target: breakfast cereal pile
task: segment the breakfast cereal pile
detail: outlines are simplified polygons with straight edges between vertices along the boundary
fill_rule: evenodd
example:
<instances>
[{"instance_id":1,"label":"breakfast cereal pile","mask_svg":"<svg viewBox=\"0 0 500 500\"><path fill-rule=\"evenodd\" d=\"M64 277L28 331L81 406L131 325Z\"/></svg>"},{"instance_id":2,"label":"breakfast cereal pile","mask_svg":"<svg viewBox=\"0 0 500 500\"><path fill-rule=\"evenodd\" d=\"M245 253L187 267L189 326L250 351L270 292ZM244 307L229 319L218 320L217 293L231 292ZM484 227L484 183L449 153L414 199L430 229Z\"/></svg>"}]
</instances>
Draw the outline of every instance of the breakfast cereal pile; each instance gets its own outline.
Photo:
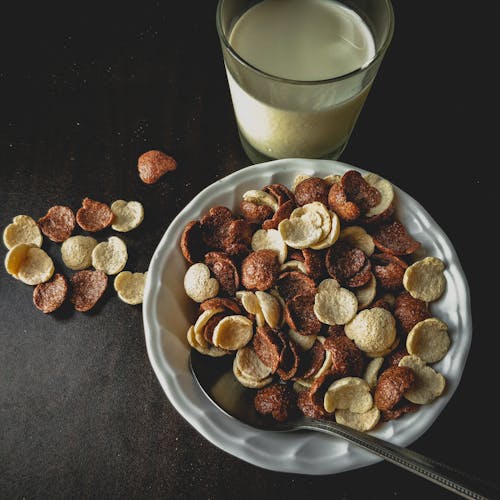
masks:
<instances>
[{"instance_id":1,"label":"breakfast cereal pile","mask_svg":"<svg viewBox=\"0 0 500 500\"><path fill-rule=\"evenodd\" d=\"M200 306L198 316L187 332L187 339L192 348L210 357L234 356L233 374L243 386L256 390L254 401L256 410L281 422L300 412L309 417L330 419L363 431L371 430L381 421L396 419L431 402L445 391L445 378L430 365L444 358L450 346L448 326L429 311L429 303L440 299L446 286L443 261L431 256L417 259L415 253L421 246L408 232L395 213L395 194L391 183L379 176L350 170L343 175L333 175L323 178L299 175L291 190L280 183L244 192L237 214L222 206L211 207L200 219L187 223L181 238L181 250L189 265L184 280L185 293Z\"/></svg>"}]
</instances>

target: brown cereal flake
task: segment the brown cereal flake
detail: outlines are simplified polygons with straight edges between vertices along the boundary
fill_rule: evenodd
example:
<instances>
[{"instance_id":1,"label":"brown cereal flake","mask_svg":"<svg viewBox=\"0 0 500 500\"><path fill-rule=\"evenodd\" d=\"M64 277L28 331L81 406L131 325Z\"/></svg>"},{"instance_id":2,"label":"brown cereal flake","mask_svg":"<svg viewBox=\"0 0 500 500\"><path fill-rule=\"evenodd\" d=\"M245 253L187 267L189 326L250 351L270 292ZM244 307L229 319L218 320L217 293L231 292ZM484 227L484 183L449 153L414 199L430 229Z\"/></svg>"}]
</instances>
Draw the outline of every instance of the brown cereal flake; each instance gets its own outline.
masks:
<instances>
[{"instance_id":1,"label":"brown cereal flake","mask_svg":"<svg viewBox=\"0 0 500 500\"><path fill-rule=\"evenodd\" d=\"M298 206L302 206L316 201L322 203L326 206L328 206L328 194L331 186L323 179L318 177L310 177L305 179L298 184L295 189L295 200Z\"/></svg>"},{"instance_id":2,"label":"brown cereal flake","mask_svg":"<svg viewBox=\"0 0 500 500\"><path fill-rule=\"evenodd\" d=\"M199 311L200 315L204 311L217 309L221 308L226 309L231 312L238 315L242 313L241 308L235 299L219 297L213 297L215 298L208 299L201 303L199 307Z\"/></svg>"},{"instance_id":3,"label":"brown cereal flake","mask_svg":"<svg viewBox=\"0 0 500 500\"><path fill-rule=\"evenodd\" d=\"M46 314L51 313L58 309L64 302L68 293L68 283L64 275L56 273L50 281L38 284L34 289L33 294L33 301L35 306L41 311Z\"/></svg>"},{"instance_id":4,"label":"brown cereal flake","mask_svg":"<svg viewBox=\"0 0 500 500\"><path fill-rule=\"evenodd\" d=\"M281 221L288 219L293 211L296 207L295 200L288 200L279 206L271 219L265 220L262 224L262 229L277 229Z\"/></svg>"},{"instance_id":5,"label":"brown cereal flake","mask_svg":"<svg viewBox=\"0 0 500 500\"><path fill-rule=\"evenodd\" d=\"M298 396L297 401L297 405L304 415L308 417L318 419L327 418L331 417L324 407L324 394L334 378L329 374L325 374L314 381L313 385L307 390L302 391Z\"/></svg>"},{"instance_id":6,"label":"brown cereal flake","mask_svg":"<svg viewBox=\"0 0 500 500\"><path fill-rule=\"evenodd\" d=\"M347 196L341 183L334 183L330 188L328 198L328 205L331 210L335 212L342 221L347 222L352 222L359 218L361 214L359 207L354 203L347 200Z\"/></svg>"},{"instance_id":7,"label":"brown cereal flake","mask_svg":"<svg viewBox=\"0 0 500 500\"><path fill-rule=\"evenodd\" d=\"M298 294L309 293L316 293L316 286L314 281L309 277L298 271L289 271L279 275L276 285L281 296L285 301L285 302L291 299Z\"/></svg>"},{"instance_id":8,"label":"brown cereal flake","mask_svg":"<svg viewBox=\"0 0 500 500\"><path fill-rule=\"evenodd\" d=\"M57 205L50 208L45 216L38 220L38 225L43 234L48 237L51 241L58 242L62 242L70 237L75 227L75 216L70 207Z\"/></svg>"},{"instance_id":9,"label":"brown cereal flake","mask_svg":"<svg viewBox=\"0 0 500 500\"><path fill-rule=\"evenodd\" d=\"M325 256L326 252L321 250L315 250L306 248L302 250L303 260L308 276L317 281L327 276L325 261Z\"/></svg>"},{"instance_id":10,"label":"brown cereal flake","mask_svg":"<svg viewBox=\"0 0 500 500\"><path fill-rule=\"evenodd\" d=\"M203 240L208 247L216 249L223 249L223 242L226 236L227 227L234 217L231 211L227 207L221 206L216 206L209 209L209 211L201 218L200 222Z\"/></svg>"},{"instance_id":11,"label":"brown cereal flake","mask_svg":"<svg viewBox=\"0 0 500 500\"><path fill-rule=\"evenodd\" d=\"M395 212L395 204L391 203L384 211L379 214L369 217L361 217L361 222L366 225L374 227L374 226L386 223L392 220L393 216Z\"/></svg>"},{"instance_id":12,"label":"brown cereal flake","mask_svg":"<svg viewBox=\"0 0 500 500\"><path fill-rule=\"evenodd\" d=\"M282 332L278 332L278 336L283 344L283 348L280 355L279 365L277 371L280 378L285 381L292 379L296 375L299 365L299 359L298 349L294 341L286 337Z\"/></svg>"},{"instance_id":13,"label":"brown cereal flake","mask_svg":"<svg viewBox=\"0 0 500 500\"><path fill-rule=\"evenodd\" d=\"M255 352L261 361L270 369L272 373L275 373L279 367L281 355L284 345L276 330L271 329L269 326L265 325L261 327L257 327L253 337L252 344Z\"/></svg>"},{"instance_id":14,"label":"brown cereal flake","mask_svg":"<svg viewBox=\"0 0 500 500\"><path fill-rule=\"evenodd\" d=\"M312 348L300 354L299 366L295 377L305 379L312 377L316 374L323 365L325 359L326 353L324 346L320 341L316 340L315 341Z\"/></svg>"},{"instance_id":15,"label":"brown cereal flake","mask_svg":"<svg viewBox=\"0 0 500 500\"><path fill-rule=\"evenodd\" d=\"M213 345L213 341L212 341L215 328L222 319L229 315L225 312L221 312L223 313L218 313L209 318L203 328L203 336L206 341L211 345Z\"/></svg>"},{"instance_id":16,"label":"brown cereal flake","mask_svg":"<svg viewBox=\"0 0 500 500\"><path fill-rule=\"evenodd\" d=\"M113 213L107 204L93 200L89 198L84 198L82 202L82 207L77 212L76 217L76 221L83 230L90 232L97 232L111 225L114 217Z\"/></svg>"},{"instance_id":17,"label":"brown cereal flake","mask_svg":"<svg viewBox=\"0 0 500 500\"><path fill-rule=\"evenodd\" d=\"M278 253L272 250L258 250L249 254L243 261L241 267L241 281L244 287L248 290L258 290L263 291L267 290L273 286L278 278L280 264L279 263Z\"/></svg>"},{"instance_id":18,"label":"brown cereal flake","mask_svg":"<svg viewBox=\"0 0 500 500\"><path fill-rule=\"evenodd\" d=\"M362 212L364 212L380 203L381 199L381 194L378 189L370 185L362 176L358 171L353 170L349 170L342 176L341 183L348 200L353 202L360 210Z\"/></svg>"},{"instance_id":19,"label":"brown cereal flake","mask_svg":"<svg viewBox=\"0 0 500 500\"><path fill-rule=\"evenodd\" d=\"M386 410L381 412L381 421L386 422L392 420L398 419L404 415L409 413L413 413L419 409L419 405L408 401L402 400L390 410Z\"/></svg>"},{"instance_id":20,"label":"brown cereal flake","mask_svg":"<svg viewBox=\"0 0 500 500\"><path fill-rule=\"evenodd\" d=\"M372 275L371 268L372 268L370 260L366 259L365 263L360 271L359 271L345 282L345 285L350 288L358 288L362 287L367 284L370 280Z\"/></svg>"},{"instance_id":21,"label":"brown cereal flake","mask_svg":"<svg viewBox=\"0 0 500 500\"><path fill-rule=\"evenodd\" d=\"M229 296L234 296L240 285L240 280L237 267L229 256L223 252L212 251L206 254L204 260L204 262L218 281L220 286L220 290Z\"/></svg>"},{"instance_id":22,"label":"brown cereal flake","mask_svg":"<svg viewBox=\"0 0 500 500\"><path fill-rule=\"evenodd\" d=\"M97 302L102 296L106 289L108 281L107 275L101 271L82 270L75 273L71 279L71 287L72 291L70 300L74 307L78 311L85 312L93 308Z\"/></svg>"},{"instance_id":23,"label":"brown cereal flake","mask_svg":"<svg viewBox=\"0 0 500 500\"><path fill-rule=\"evenodd\" d=\"M274 196L277 200L279 206L291 200L295 203L295 199L294 195L286 186L282 184L277 183L273 184L264 187L263 191L268 193Z\"/></svg>"},{"instance_id":24,"label":"brown cereal flake","mask_svg":"<svg viewBox=\"0 0 500 500\"><path fill-rule=\"evenodd\" d=\"M386 290L397 290L403 287L403 278L405 270L408 266L403 260L394 255L386 253L381 253L379 254L373 254L370 258L373 264L373 272L379 285Z\"/></svg>"},{"instance_id":25,"label":"brown cereal flake","mask_svg":"<svg viewBox=\"0 0 500 500\"><path fill-rule=\"evenodd\" d=\"M268 205L260 204L251 201L243 200L240 203L240 211L243 217L248 223L261 225L265 221L272 218L275 212L274 212L273 208Z\"/></svg>"},{"instance_id":26,"label":"brown cereal flake","mask_svg":"<svg viewBox=\"0 0 500 500\"><path fill-rule=\"evenodd\" d=\"M229 222L226 228L226 235L222 241L223 249L226 253L232 256L239 257L245 256L250 252L251 240L253 232L252 228L248 222L242 219L236 219Z\"/></svg>"},{"instance_id":27,"label":"brown cereal flake","mask_svg":"<svg viewBox=\"0 0 500 500\"><path fill-rule=\"evenodd\" d=\"M415 381L415 376L412 370L409 368L397 366L391 366L381 373L378 379L374 395L374 402L378 409L382 411L391 410L396 404L400 402L405 392L412 387Z\"/></svg>"},{"instance_id":28,"label":"brown cereal flake","mask_svg":"<svg viewBox=\"0 0 500 500\"><path fill-rule=\"evenodd\" d=\"M164 174L177 168L177 163L174 158L158 150L150 150L139 156L137 166L140 179L146 184L155 184Z\"/></svg>"},{"instance_id":29,"label":"brown cereal flake","mask_svg":"<svg viewBox=\"0 0 500 500\"><path fill-rule=\"evenodd\" d=\"M398 325L405 334L408 334L415 325L420 322L431 317L432 316L427 307L427 303L419 299L413 298L408 292L404 291L396 297L396 300L394 310L394 316L396 319Z\"/></svg>"},{"instance_id":30,"label":"brown cereal flake","mask_svg":"<svg viewBox=\"0 0 500 500\"><path fill-rule=\"evenodd\" d=\"M191 264L203 261L203 257L207 250L206 246L203 240L201 225L199 220L195 220L189 222L185 227L181 237L180 247L184 258Z\"/></svg>"},{"instance_id":31,"label":"brown cereal flake","mask_svg":"<svg viewBox=\"0 0 500 500\"><path fill-rule=\"evenodd\" d=\"M403 224L398 221L391 221L393 222L382 224L376 228L372 235L375 246L382 252L397 255L407 255L414 252L421 246L420 243L413 239L406 229Z\"/></svg>"},{"instance_id":32,"label":"brown cereal flake","mask_svg":"<svg viewBox=\"0 0 500 500\"><path fill-rule=\"evenodd\" d=\"M344 325L329 325L327 329L327 336L330 337L345 337L347 338L345 334Z\"/></svg>"},{"instance_id":33,"label":"brown cereal flake","mask_svg":"<svg viewBox=\"0 0 500 500\"><path fill-rule=\"evenodd\" d=\"M284 313L285 315L285 320L289 327L291 328L301 335L316 335L320 332L322 324L316 316L314 310L315 293L310 291L308 292L299 294L286 301Z\"/></svg>"},{"instance_id":34,"label":"brown cereal flake","mask_svg":"<svg viewBox=\"0 0 500 500\"><path fill-rule=\"evenodd\" d=\"M330 336L324 341L323 347L331 353L332 362L331 373L337 378L341 378L349 376L356 377L362 377L364 366L363 352L354 344L354 342L345 336Z\"/></svg>"},{"instance_id":35,"label":"brown cereal flake","mask_svg":"<svg viewBox=\"0 0 500 500\"><path fill-rule=\"evenodd\" d=\"M335 245L329 248L326 254L325 263L328 274L333 278L341 285L345 285L349 279L353 277L364 268L367 258L364 252L344 241L338 241Z\"/></svg>"},{"instance_id":36,"label":"brown cereal flake","mask_svg":"<svg viewBox=\"0 0 500 500\"><path fill-rule=\"evenodd\" d=\"M287 384L274 383L266 387L257 390L254 400L254 405L257 412L264 415L270 414L272 418L280 422L286 421L295 413L296 403L296 398L295 394Z\"/></svg>"},{"instance_id":37,"label":"brown cereal flake","mask_svg":"<svg viewBox=\"0 0 500 500\"><path fill-rule=\"evenodd\" d=\"M394 366L398 366L402 358L409 355L409 354L404 343L399 345L399 347L384 357L384 362L387 367Z\"/></svg>"}]
</instances>

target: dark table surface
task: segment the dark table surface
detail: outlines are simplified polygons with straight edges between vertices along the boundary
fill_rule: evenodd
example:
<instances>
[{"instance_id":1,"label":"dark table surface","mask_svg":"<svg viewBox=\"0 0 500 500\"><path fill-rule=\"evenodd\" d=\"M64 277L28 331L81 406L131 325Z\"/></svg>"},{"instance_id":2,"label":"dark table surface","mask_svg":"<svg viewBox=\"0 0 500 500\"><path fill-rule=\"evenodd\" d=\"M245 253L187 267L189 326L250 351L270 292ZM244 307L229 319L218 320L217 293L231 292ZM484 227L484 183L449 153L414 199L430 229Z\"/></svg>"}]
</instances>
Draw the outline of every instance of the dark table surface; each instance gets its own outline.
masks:
<instances>
[{"instance_id":1,"label":"dark table surface","mask_svg":"<svg viewBox=\"0 0 500 500\"><path fill-rule=\"evenodd\" d=\"M67 3L57 7L44 4L10 6L2 15L0 82L0 227L5 227L16 214L27 214L39 219L54 203L78 208L84 196L110 202L116 199L142 200L147 217L138 229L124 235L129 248L129 269L144 271L166 227L182 207L206 185L249 163L238 139L214 22L216 2L144 2L106 7ZM55 315L44 315L32 306L32 289L0 271L0 498L130 497L203 498L347 498L453 498L438 487L385 463L334 476L314 477L270 472L240 461L205 441L172 407L156 379L146 354L141 307L123 304L110 289L94 312L82 314L65 307ZM498 6L476 10L430 1L395 3L397 25L394 39L342 160L386 176L424 205L454 242L471 287L474 330L472 347L459 389L435 423L411 448L482 477L498 482L498 460L490 460L491 450L499 444L498 420L494 405L498 392L498 366L496 304L497 257L493 239L497 225L497 188L492 176L499 163L492 151L498 126L486 126L496 107L489 69L495 44L486 25L498 16ZM137 157L147 149L160 148L178 159L179 168L151 187L140 183L136 169ZM58 246L45 240L44 247L63 270Z\"/></svg>"}]
</instances>

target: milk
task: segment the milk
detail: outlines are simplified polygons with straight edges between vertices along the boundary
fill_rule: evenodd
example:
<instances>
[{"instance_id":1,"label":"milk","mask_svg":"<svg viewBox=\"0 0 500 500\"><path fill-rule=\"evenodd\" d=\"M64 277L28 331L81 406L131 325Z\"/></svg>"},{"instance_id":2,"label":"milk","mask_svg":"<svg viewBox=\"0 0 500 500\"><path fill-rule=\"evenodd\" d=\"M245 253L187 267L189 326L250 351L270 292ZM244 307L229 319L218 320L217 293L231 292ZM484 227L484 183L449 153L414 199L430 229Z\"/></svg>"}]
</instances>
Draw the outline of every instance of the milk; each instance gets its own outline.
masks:
<instances>
[{"instance_id":1,"label":"milk","mask_svg":"<svg viewBox=\"0 0 500 500\"><path fill-rule=\"evenodd\" d=\"M356 76L333 82L316 82L345 75L368 65L375 55L375 44L369 28L355 12L332 0L265 0L248 9L235 23L229 35L230 45L242 59L268 76L247 68L234 75L231 67L226 67L231 95L240 132L250 145L265 156L273 158L296 157L323 157L341 149L346 143L372 83Z\"/></svg>"}]
</instances>

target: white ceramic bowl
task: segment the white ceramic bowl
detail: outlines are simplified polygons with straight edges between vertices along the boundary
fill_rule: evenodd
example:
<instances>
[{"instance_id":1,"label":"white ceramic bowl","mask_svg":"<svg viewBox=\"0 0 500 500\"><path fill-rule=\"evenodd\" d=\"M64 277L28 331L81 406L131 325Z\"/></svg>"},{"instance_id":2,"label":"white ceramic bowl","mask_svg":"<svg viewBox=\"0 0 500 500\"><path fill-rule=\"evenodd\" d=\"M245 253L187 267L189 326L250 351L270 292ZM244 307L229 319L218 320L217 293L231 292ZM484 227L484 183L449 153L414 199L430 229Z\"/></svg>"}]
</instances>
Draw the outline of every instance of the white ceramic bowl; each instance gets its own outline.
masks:
<instances>
[{"instance_id":1,"label":"white ceramic bowl","mask_svg":"<svg viewBox=\"0 0 500 500\"><path fill-rule=\"evenodd\" d=\"M212 206L223 205L236 210L243 193L249 189L258 189L270 183L282 183L290 187L298 173L322 176L334 173L341 174L354 167L336 161L296 159L286 159L250 166L219 180L202 191L182 210L167 229L156 250L150 264L144 297L143 314L147 349L152 366L169 400L179 413L199 432L214 445L243 460L270 470L316 475L336 473L365 466L380 461L378 457L336 438L313 432L276 433L256 430L229 417L220 411L207 399L193 379L188 366L189 347L186 340L187 328L194 322L196 307L184 293L183 278L187 265L180 251L179 242L184 226L191 220L198 219ZM433 366L447 378L447 388L444 395L415 413L394 421L380 424L372 434L402 446L408 446L429 428L451 398L459 383L468 353L472 335L472 326L468 285L455 250L446 235L422 206L407 194L395 187L398 215L413 237L421 242L425 253L442 259L446 264L447 289L442 298L431 306L432 313L447 323L452 341L451 348L443 360Z\"/></svg>"}]
</instances>

